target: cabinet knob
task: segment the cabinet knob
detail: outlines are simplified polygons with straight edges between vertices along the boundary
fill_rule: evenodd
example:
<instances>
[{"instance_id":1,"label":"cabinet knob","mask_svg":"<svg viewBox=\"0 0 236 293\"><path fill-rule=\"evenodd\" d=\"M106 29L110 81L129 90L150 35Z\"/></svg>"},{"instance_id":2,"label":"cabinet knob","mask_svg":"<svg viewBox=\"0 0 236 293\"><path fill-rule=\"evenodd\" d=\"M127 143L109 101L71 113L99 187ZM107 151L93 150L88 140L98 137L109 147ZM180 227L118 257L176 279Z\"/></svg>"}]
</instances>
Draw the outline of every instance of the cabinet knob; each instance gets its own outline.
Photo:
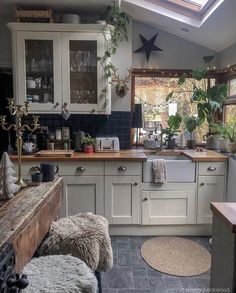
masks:
<instances>
[{"instance_id":1,"label":"cabinet knob","mask_svg":"<svg viewBox=\"0 0 236 293\"><path fill-rule=\"evenodd\" d=\"M214 166L210 166L206 169L209 171L215 171L216 169L216 167Z\"/></svg>"},{"instance_id":2,"label":"cabinet knob","mask_svg":"<svg viewBox=\"0 0 236 293\"><path fill-rule=\"evenodd\" d=\"M124 166L120 166L118 169L118 171L126 171L126 167Z\"/></svg>"},{"instance_id":3,"label":"cabinet knob","mask_svg":"<svg viewBox=\"0 0 236 293\"><path fill-rule=\"evenodd\" d=\"M200 186L204 186L205 185L202 181L202 183L200 183Z\"/></svg>"},{"instance_id":4,"label":"cabinet knob","mask_svg":"<svg viewBox=\"0 0 236 293\"><path fill-rule=\"evenodd\" d=\"M147 201L148 199L149 198L144 198L143 201Z\"/></svg>"},{"instance_id":5,"label":"cabinet knob","mask_svg":"<svg viewBox=\"0 0 236 293\"><path fill-rule=\"evenodd\" d=\"M138 184L138 182L135 182L134 185L137 186Z\"/></svg>"},{"instance_id":6,"label":"cabinet knob","mask_svg":"<svg viewBox=\"0 0 236 293\"><path fill-rule=\"evenodd\" d=\"M79 172L85 172L85 168L80 166L76 169L76 173Z\"/></svg>"},{"instance_id":7,"label":"cabinet knob","mask_svg":"<svg viewBox=\"0 0 236 293\"><path fill-rule=\"evenodd\" d=\"M55 105L54 103L54 108L58 107L59 105L58 101Z\"/></svg>"}]
</instances>

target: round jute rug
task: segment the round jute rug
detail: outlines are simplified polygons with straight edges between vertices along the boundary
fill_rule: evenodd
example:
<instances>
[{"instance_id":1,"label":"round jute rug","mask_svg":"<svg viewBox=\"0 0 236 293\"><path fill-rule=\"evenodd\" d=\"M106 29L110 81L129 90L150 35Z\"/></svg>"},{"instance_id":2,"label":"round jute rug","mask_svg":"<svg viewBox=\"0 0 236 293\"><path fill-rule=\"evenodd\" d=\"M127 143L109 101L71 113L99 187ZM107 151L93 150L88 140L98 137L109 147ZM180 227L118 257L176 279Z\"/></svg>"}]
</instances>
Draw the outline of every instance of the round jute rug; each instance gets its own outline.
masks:
<instances>
[{"instance_id":1,"label":"round jute rug","mask_svg":"<svg viewBox=\"0 0 236 293\"><path fill-rule=\"evenodd\" d=\"M198 275L205 272L210 268L211 260L211 256L207 249L197 243L187 239L179 237L156 237L146 241L143 245L141 249L141 254L144 260L153 268L161 272L172 275L179 276L193 276Z\"/></svg>"}]
</instances>

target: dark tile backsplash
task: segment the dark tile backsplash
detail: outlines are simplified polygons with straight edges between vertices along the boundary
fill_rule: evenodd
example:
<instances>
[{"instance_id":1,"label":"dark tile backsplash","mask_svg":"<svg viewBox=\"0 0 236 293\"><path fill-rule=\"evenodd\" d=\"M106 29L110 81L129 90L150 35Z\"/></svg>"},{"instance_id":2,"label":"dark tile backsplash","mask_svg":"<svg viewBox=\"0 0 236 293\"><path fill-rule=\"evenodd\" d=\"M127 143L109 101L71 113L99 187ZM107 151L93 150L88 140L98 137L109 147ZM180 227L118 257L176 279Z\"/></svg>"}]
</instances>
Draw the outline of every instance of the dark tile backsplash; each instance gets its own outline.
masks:
<instances>
[{"instance_id":1,"label":"dark tile backsplash","mask_svg":"<svg viewBox=\"0 0 236 293\"><path fill-rule=\"evenodd\" d=\"M112 112L111 115L75 114L71 114L68 120L64 120L60 114L40 114L40 126L48 126L50 130L54 130L57 128L65 127L69 127L72 135L79 129L88 133L94 136L118 136L120 141L120 149L126 149L130 147L130 139L131 117L131 112L126 112L121 111L117 112Z\"/></svg>"}]
</instances>

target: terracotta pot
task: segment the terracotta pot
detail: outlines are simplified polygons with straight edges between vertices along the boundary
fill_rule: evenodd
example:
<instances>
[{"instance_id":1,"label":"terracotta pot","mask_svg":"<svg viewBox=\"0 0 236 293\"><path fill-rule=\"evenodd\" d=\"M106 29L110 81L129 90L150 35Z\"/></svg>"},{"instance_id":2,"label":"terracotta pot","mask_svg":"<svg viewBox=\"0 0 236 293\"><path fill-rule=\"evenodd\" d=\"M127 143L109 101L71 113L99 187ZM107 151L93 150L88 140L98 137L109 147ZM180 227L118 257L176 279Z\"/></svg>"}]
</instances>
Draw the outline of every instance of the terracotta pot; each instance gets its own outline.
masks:
<instances>
[{"instance_id":1,"label":"terracotta pot","mask_svg":"<svg viewBox=\"0 0 236 293\"><path fill-rule=\"evenodd\" d=\"M84 152L87 153L93 153L94 149L93 145L84 145Z\"/></svg>"}]
</instances>

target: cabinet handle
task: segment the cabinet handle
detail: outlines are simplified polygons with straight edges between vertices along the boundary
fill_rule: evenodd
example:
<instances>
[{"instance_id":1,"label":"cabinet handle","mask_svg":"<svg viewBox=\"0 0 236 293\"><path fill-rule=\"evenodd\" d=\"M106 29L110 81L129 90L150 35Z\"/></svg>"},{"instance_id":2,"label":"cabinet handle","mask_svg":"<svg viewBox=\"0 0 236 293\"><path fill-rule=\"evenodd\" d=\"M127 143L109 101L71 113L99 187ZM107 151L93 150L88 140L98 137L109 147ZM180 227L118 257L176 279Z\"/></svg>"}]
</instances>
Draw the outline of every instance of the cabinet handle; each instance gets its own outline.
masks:
<instances>
[{"instance_id":1,"label":"cabinet handle","mask_svg":"<svg viewBox=\"0 0 236 293\"><path fill-rule=\"evenodd\" d=\"M204 183L200 183L200 186L204 186Z\"/></svg>"},{"instance_id":2,"label":"cabinet handle","mask_svg":"<svg viewBox=\"0 0 236 293\"><path fill-rule=\"evenodd\" d=\"M120 166L118 169L118 171L126 171L126 167L124 166Z\"/></svg>"},{"instance_id":3,"label":"cabinet handle","mask_svg":"<svg viewBox=\"0 0 236 293\"><path fill-rule=\"evenodd\" d=\"M135 182L134 185L137 186L138 184L138 182Z\"/></svg>"},{"instance_id":4,"label":"cabinet handle","mask_svg":"<svg viewBox=\"0 0 236 293\"><path fill-rule=\"evenodd\" d=\"M210 166L206 169L209 171L215 171L216 169L216 167L214 166Z\"/></svg>"},{"instance_id":5,"label":"cabinet handle","mask_svg":"<svg viewBox=\"0 0 236 293\"><path fill-rule=\"evenodd\" d=\"M148 199L149 198L144 198L143 201L147 201Z\"/></svg>"},{"instance_id":6,"label":"cabinet handle","mask_svg":"<svg viewBox=\"0 0 236 293\"><path fill-rule=\"evenodd\" d=\"M76 173L79 172L85 172L85 168L80 166L76 169Z\"/></svg>"},{"instance_id":7,"label":"cabinet handle","mask_svg":"<svg viewBox=\"0 0 236 293\"><path fill-rule=\"evenodd\" d=\"M58 101L54 106L54 108L58 107L59 105Z\"/></svg>"}]
</instances>

